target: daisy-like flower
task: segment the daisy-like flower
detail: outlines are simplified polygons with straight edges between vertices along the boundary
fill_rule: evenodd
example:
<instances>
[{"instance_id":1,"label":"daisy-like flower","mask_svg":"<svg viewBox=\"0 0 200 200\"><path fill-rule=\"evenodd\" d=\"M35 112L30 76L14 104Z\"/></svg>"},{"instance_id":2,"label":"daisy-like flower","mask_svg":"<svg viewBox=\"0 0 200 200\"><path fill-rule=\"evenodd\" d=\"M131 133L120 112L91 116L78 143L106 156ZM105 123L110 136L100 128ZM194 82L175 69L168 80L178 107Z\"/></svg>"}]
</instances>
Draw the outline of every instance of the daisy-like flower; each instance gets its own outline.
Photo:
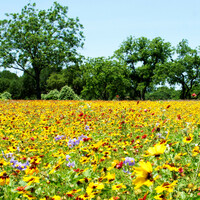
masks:
<instances>
[{"instance_id":1,"label":"daisy-like flower","mask_svg":"<svg viewBox=\"0 0 200 200\"><path fill-rule=\"evenodd\" d=\"M10 181L10 179L7 173L5 172L7 171L4 171L0 173L0 184L1 186L6 185L8 185Z\"/></svg>"},{"instance_id":2,"label":"daisy-like flower","mask_svg":"<svg viewBox=\"0 0 200 200\"><path fill-rule=\"evenodd\" d=\"M157 143L154 147L150 147L146 152L147 155L145 156L153 156L158 157L165 152L166 148L166 147L165 143L160 144L159 142L158 145Z\"/></svg>"},{"instance_id":3,"label":"daisy-like flower","mask_svg":"<svg viewBox=\"0 0 200 200\"><path fill-rule=\"evenodd\" d=\"M96 183L90 182L87 188L86 187L86 192L89 197L92 195L94 198L93 194L94 195L100 191L97 190L100 190L104 188L104 184L99 182Z\"/></svg>"},{"instance_id":4,"label":"daisy-like flower","mask_svg":"<svg viewBox=\"0 0 200 200\"><path fill-rule=\"evenodd\" d=\"M27 176L29 177L25 177L24 176L23 181L28 182L28 185L31 185L33 183L39 183L39 179L41 178L34 176Z\"/></svg>"},{"instance_id":5,"label":"daisy-like flower","mask_svg":"<svg viewBox=\"0 0 200 200\"><path fill-rule=\"evenodd\" d=\"M135 167L136 179L133 180L133 184L135 185L135 189L137 189L141 187L143 185L150 186L152 185L154 180L152 174L153 171L151 163L149 162L140 161L140 163L139 161L140 167Z\"/></svg>"},{"instance_id":6,"label":"daisy-like flower","mask_svg":"<svg viewBox=\"0 0 200 200\"><path fill-rule=\"evenodd\" d=\"M176 180L177 181L173 181L171 184L167 182L163 183L162 185L155 188L157 194L158 193L162 193L163 191L167 191L169 193L173 192L173 190L178 181Z\"/></svg>"},{"instance_id":7,"label":"daisy-like flower","mask_svg":"<svg viewBox=\"0 0 200 200\"><path fill-rule=\"evenodd\" d=\"M195 146L192 151L193 155L192 153L192 156L195 156L199 154L200 152L199 146Z\"/></svg>"},{"instance_id":8,"label":"daisy-like flower","mask_svg":"<svg viewBox=\"0 0 200 200\"><path fill-rule=\"evenodd\" d=\"M122 188L126 188L126 186L121 183L122 184L114 185L112 186L112 190L118 190Z\"/></svg>"},{"instance_id":9,"label":"daisy-like flower","mask_svg":"<svg viewBox=\"0 0 200 200\"><path fill-rule=\"evenodd\" d=\"M115 180L115 173L111 174L109 171L107 174L103 179L106 179L108 181L105 183L109 183Z\"/></svg>"},{"instance_id":10,"label":"daisy-like flower","mask_svg":"<svg viewBox=\"0 0 200 200\"><path fill-rule=\"evenodd\" d=\"M169 199L167 199L167 195L165 194L166 195L162 194L160 195L158 195L154 197L154 199L159 200L171 200L171 198Z\"/></svg>"},{"instance_id":11,"label":"daisy-like flower","mask_svg":"<svg viewBox=\"0 0 200 200\"><path fill-rule=\"evenodd\" d=\"M60 160L58 162L49 173L50 174L55 173L53 172L59 169L61 165L64 161Z\"/></svg>"},{"instance_id":12,"label":"daisy-like flower","mask_svg":"<svg viewBox=\"0 0 200 200\"><path fill-rule=\"evenodd\" d=\"M193 139L194 135L193 134L189 134L189 136L184 137L183 142L186 143L191 143L191 142Z\"/></svg>"}]
</instances>

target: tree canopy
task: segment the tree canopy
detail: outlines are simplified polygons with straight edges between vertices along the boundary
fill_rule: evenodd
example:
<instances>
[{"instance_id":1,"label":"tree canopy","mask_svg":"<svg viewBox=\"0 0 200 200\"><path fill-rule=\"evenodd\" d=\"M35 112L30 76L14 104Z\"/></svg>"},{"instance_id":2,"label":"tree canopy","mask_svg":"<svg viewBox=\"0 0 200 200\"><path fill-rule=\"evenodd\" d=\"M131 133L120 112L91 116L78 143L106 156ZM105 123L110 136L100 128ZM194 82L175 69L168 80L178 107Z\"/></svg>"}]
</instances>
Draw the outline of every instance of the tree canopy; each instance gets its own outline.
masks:
<instances>
[{"instance_id":1,"label":"tree canopy","mask_svg":"<svg viewBox=\"0 0 200 200\"><path fill-rule=\"evenodd\" d=\"M132 85L135 92L141 99L145 99L145 93L146 93L148 89L152 88L154 84L154 78L156 66L161 63L163 63L167 61L171 56L172 51L171 44L168 42L164 42L163 38L157 37L151 40L145 37L135 38L131 36L126 39L127 40L122 43L119 49L115 51L114 56L127 65L131 70Z\"/></svg>"},{"instance_id":2,"label":"tree canopy","mask_svg":"<svg viewBox=\"0 0 200 200\"><path fill-rule=\"evenodd\" d=\"M60 66L65 66L67 63L76 62L77 58L77 50L79 47L83 47L83 31L82 33L83 26L79 23L79 19L70 18L67 16L68 12L68 7L59 4L55 2L51 8L47 10L39 10L35 8L37 4L28 4L22 9L21 13L7 14L8 19L2 20L0 22L0 64L7 68L12 68L23 71L33 78L36 84L37 98L40 100L41 96L40 75L42 70L46 68L52 68Z\"/></svg>"}]
</instances>

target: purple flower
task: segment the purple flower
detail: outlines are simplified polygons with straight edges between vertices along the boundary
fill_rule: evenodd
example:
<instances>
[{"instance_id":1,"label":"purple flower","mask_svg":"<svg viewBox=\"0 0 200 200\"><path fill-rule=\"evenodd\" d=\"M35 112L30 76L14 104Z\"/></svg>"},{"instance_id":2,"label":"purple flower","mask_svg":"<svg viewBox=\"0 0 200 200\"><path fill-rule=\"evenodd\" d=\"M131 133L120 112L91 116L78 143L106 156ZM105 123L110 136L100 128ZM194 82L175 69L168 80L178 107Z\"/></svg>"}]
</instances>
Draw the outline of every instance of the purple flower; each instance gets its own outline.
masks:
<instances>
[{"instance_id":1,"label":"purple flower","mask_svg":"<svg viewBox=\"0 0 200 200\"><path fill-rule=\"evenodd\" d=\"M91 129L90 128L87 124L85 127L86 132L87 131Z\"/></svg>"},{"instance_id":2,"label":"purple flower","mask_svg":"<svg viewBox=\"0 0 200 200\"><path fill-rule=\"evenodd\" d=\"M69 161L69 158L72 156L66 155L66 156L66 161Z\"/></svg>"},{"instance_id":3,"label":"purple flower","mask_svg":"<svg viewBox=\"0 0 200 200\"><path fill-rule=\"evenodd\" d=\"M5 158L3 159L12 158L13 154L14 153L10 153L4 154L3 150L2 153L3 156Z\"/></svg>"},{"instance_id":4,"label":"purple flower","mask_svg":"<svg viewBox=\"0 0 200 200\"><path fill-rule=\"evenodd\" d=\"M124 164L128 165L127 164L130 166L131 166L135 165L135 161L134 158L128 157L126 157L124 163Z\"/></svg>"},{"instance_id":5,"label":"purple flower","mask_svg":"<svg viewBox=\"0 0 200 200\"><path fill-rule=\"evenodd\" d=\"M81 135L81 137L80 135L78 139L76 138L70 139L68 142L68 147L71 148L75 146L76 145L78 145L83 138L87 138L87 136Z\"/></svg>"},{"instance_id":6,"label":"purple flower","mask_svg":"<svg viewBox=\"0 0 200 200\"><path fill-rule=\"evenodd\" d=\"M11 162L14 166L18 161L14 159L14 158L13 156L10 160L10 164Z\"/></svg>"},{"instance_id":7,"label":"purple flower","mask_svg":"<svg viewBox=\"0 0 200 200\"><path fill-rule=\"evenodd\" d=\"M124 169L123 168L123 172L129 174L131 174L131 172L127 171Z\"/></svg>"},{"instance_id":8,"label":"purple flower","mask_svg":"<svg viewBox=\"0 0 200 200\"><path fill-rule=\"evenodd\" d=\"M16 160L12 157L10 161L10 163L14 164L12 166L12 167L18 169L22 171L26 170L28 165L29 165L29 164L28 160L26 163L22 163Z\"/></svg>"},{"instance_id":9,"label":"purple flower","mask_svg":"<svg viewBox=\"0 0 200 200\"><path fill-rule=\"evenodd\" d=\"M59 135L55 137L54 136L55 141L57 141L63 139L65 137L63 135L59 136Z\"/></svg>"},{"instance_id":10,"label":"purple flower","mask_svg":"<svg viewBox=\"0 0 200 200\"><path fill-rule=\"evenodd\" d=\"M68 142L68 145L71 149L74 145L75 147L75 140L74 139L70 139Z\"/></svg>"},{"instance_id":11,"label":"purple flower","mask_svg":"<svg viewBox=\"0 0 200 200\"><path fill-rule=\"evenodd\" d=\"M164 135L163 137L161 133L159 133L156 135L160 138L161 138L165 139Z\"/></svg>"},{"instance_id":12,"label":"purple flower","mask_svg":"<svg viewBox=\"0 0 200 200\"><path fill-rule=\"evenodd\" d=\"M2 150L2 154L4 158L5 160L6 158L4 152Z\"/></svg>"},{"instance_id":13,"label":"purple flower","mask_svg":"<svg viewBox=\"0 0 200 200\"><path fill-rule=\"evenodd\" d=\"M67 165L69 167L73 167L74 169L75 165L75 161L71 162L68 162Z\"/></svg>"}]
</instances>

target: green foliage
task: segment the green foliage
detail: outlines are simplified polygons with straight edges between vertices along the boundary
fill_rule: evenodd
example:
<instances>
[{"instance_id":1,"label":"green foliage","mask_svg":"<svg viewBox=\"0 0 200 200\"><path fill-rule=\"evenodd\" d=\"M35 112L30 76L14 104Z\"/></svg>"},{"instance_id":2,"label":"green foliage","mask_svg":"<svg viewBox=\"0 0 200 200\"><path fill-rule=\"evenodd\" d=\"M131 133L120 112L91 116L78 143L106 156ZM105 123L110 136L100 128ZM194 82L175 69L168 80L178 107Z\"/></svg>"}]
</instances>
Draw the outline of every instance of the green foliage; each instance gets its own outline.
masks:
<instances>
[{"instance_id":1,"label":"green foliage","mask_svg":"<svg viewBox=\"0 0 200 200\"><path fill-rule=\"evenodd\" d=\"M8 90L8 89L10 85L10 80L5 78L0 78L0 93L4 92L4 91Z\"/></svg>"},{"instance_id":2,"label":"green foliage","mask_svg":"<svg viewBox=\"0 0 200 200\"><path fill-rule=\"evenodd\" d=\"M51 90L48 94L42 94L42 99L45 100L57 100L59 95L59 91L57 89L53 89L55 90Z\"/></svg>"},{"instance_id":3,"label":"green foliage","mask_svg":"<svg viewBox=\"0 0 200 200\"><path fill-rule=\"evenodd\" d=\"M4 93L2 92L7 91L11 92L9 90L12 83L14 81L18 82L19 78L16 74L11 72L7 70L2 70L4 71L0 72L0 93Z\"/></svg>"},{"instance_id":4,"label":"green foliage","mask_svg":"<svg viewBox=\"0 0 200 200\"><path fill-rule=\"evenodd\" d=\"M155 90L154 90L150 92L146 93L146 97L145 98L149 100L170 100L168 99L178 100L180 95L180 91L178 91L173 88L169 88L165 86L164 87L160 87Z\"/></svg>"},{"instance_id":5,"label":"green foliage","mask_svg":"<svg viewBox=\"0 0 200 200\"><path fill-rule=\"evenodd\" d=\"M130 72L129 71L125 66L114 60L108 59L102 58L104 57L98 57L100 58L88 59L88 61L84 64L86 65L81 66L81 70L83 71L83 80L85 83L85 85L83 85L83 89L81 93L81 96L85 99L97 99L110 100L114 99L116 95L119 95L121 99L125 99L126 96L129 96L129 88L131 87L131 83L129 77Z\"/></svg>"},{"instance_id":6,"label":"green foliage","mask_svg":"<svg viewBox=\"0 0 200 200\"><path fill-rule=\"evenodd\" d=\"M83 87L85 84L83 77L83 73L84 73L81 69L80 67L82 63L83 62L79 62L73 65L67 66L66 69L63 70L63 77L65 81L65 85L67 85L71 87L74 91L76 94L80 95L82 90L83 90ZM84 58L80 57L80 61Z\"/></svg>"},{"instance_id":7,"label":"green foliage","mask_svg":"<svg viewBox=\"0 0 200 200\"><path fill-rule=\"evenodd\" d=\"M20 76L22 84L21 98L24 99L36 99L36 86L34 78L33 78L26 73L25 72L21 78ZM32 72L31 69L28 70L31 71L30 73L32 73Z\"/></svg>"},{"instance_id":8,"label":"green foliage","mask_svg":"<svg viewBox=\"0 0 200 200\"><path fill-rule=\"evenodd\" d=\"M52 73L47 80L47 88L51 89L55 89L60 90L65 84L65 80L63 74L57 73Z\"/></svg>"},{"instance_id":9,"label":"green foliage","mask_svg":"<svg viewBox=\"0 0 200 200\"><path fill-rule=\"evenodd\" d=\"M188 44L188 40L182 40L177 46L176 50L176 54L178 55L176 59L169 62L163 64L157 68L157 74L159 74L166 79L168 83L172 85L178 84L181 85L181 93L180 98L183 99L189 99L191 98L191 94L194 89L194 88L198 86L200 81L200 57L199 52L195 49L191 49Z\"/></svg>"},{"instance_id":10,"label":"green foliage","mask_svg":"<svg viewBox=\"0 0 200 200\"><path fill-rule=\"evenodd\" d=\"M58 98L60 100L80 100L79 96L72 90L72 88L66 85L66 86L63 87L60 92Z\"/></svg>"},{"instance_id":11,"label":"green foliage","mask_svg":"<svg viewBox=\"0 0 200 200\"><path fill-rule=\"evenodd\" d=\"M5 93L0 94L0 99L4 100L8 100L12 99L11 96L12 95L8 92L3 92Z\"/></svg>"},{"instance_id":12,"label":"green foliage","mask_svg":"<svg viewBox=\"0 0 200 200\"><path fill-rule=\"evenodd\" d=\"M171 44L168 42L164 42L163 38L157 37L152 40L150 40L144 37L139 38L135 38L131 36L127 38L127 40L122 43L119 49L115 51L114 55L119 61L124 63L130 68L131 72L131 76L134 93L136 95L142 99L145 99L145 94L149 89L153 88L155 84L154 81L155 70L159 63L165 63L171 56L172 51Z\"/></svg>"},{"instance_id":13,"label":"green foliage","mask_svg":"<svg viewBox=\"0 0 200 200\"><path fill-rule=\"evenodd\" d=\"M0 72L0 78L6 78L4 79L14 80L18 79L18 76L14 73L11 72L7 70L2 70L4 71Z\"/></svg>"},{"instance_id":14,"label":"green foliage","mask_svg":"<svg viewBox=\"0 0 200 200\"><path fill-rule=\"evenodd\" d=\"M22 90L22 84L20 80L13 80L10 84L9 89L8 90L10 94L11 94L13 99L20 99Z\"/></svg>"},{"instance_id":15,"label":"green foliage","mask_svg":"<svg viewBox=\"0 0 200 200\"><path fill-rule=\"evenodd\" d=\"M42 70L46 68L55 68L59 66L63 66L67 63L77 62L77 50L79 47L83 47L83 34L81 30L83 27L79 22L78 18L74 19L67 16L68 12L68 7L62 6L55 2L51 8L47 10L37 10L34 3L32 6L30 3L24 7L20 13L8 14L8 19L2 20L0 22L0 63L2 67L18 69L25 72L35 80L35 85L37 98L41 99L41 79L40 75Z\"/></svg>"}]
</instances>

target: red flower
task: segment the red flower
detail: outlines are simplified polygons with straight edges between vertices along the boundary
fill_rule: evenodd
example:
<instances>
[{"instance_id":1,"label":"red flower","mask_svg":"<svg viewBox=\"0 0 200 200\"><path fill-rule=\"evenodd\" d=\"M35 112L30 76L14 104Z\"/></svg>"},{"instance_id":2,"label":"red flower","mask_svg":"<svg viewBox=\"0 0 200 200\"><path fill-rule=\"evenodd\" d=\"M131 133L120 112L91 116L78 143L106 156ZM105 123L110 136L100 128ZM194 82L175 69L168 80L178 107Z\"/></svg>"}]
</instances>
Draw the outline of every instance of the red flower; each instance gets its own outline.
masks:
<instances>
[{"instance_id":1,"label":"red flower","mask_svg":"<svg viewBox=\"0 0 200 200\"><path fill-rule=\"evenodd\" d=\"M82 117L84 114L81 112L79 115L79 117Z\"/></svg>"},{"instance_id":2,"label":"red flower","mask_svg":"<svg viewBox=\"0 0 200 200\"><path fill-rule=\"evenodd\" d=\"M137 199L140 200L146 200L146 196L147 198L148 193L146 193L143 198Z\"/></svg>"},{"instance_id":3,"label":"red flower","mask_svg":"<svg viewBox=\"0 0 200 200\"><path fill-rule=\"evenodd\" d=\"M26 187L27 186L22 187L24 186L20 186L15 189L15 190L20 191L24 191Z\"/></svg>"},{"instance_id":4,"label":"red flower","mask_svg":"<svg viewBox=\"0 0 200 200\"><path fill-rule=\"evenodd\" d=\"M119 162L118 164L116 164L115 168L120 169L121 169L123 165L123 161Z\"/></svg>"},{"instance_id":5,"label":"red flower","mask_svg":"<svg viewBox=\"0 0 200 200\"><path fill-rule=\"evenodd\" d=\"M179 173L183 173L183 168L181 166L179 169Z\"/></svg>"},{"instance_id":6,"label":"red flower","mask_svg":"<svg viewBox=\"0 0 200 200\"><path fill-rule=\"evenodd\" d=\"M68 197L73 197L75 195L70 194L67 194Z\"/></svg>"},{"instance_id":7,"label":"red flower","mask_svg":"<svg viewBox=\"0 0 200 200\"><path fill-rule=\"evenodd\" d=\"M156 128L154 127L151 132L153 133L154 132Z\"/></svg>"},{"instance_id":8,"label":"red flower","mask_svg":"<svg viewBox=\"0 0 200 200\"><path fill-rule=\"evenodd\" d=\"M145 139L147 136L147 134L144 134L142 137L142 139Z\"/></svg>"},{"instance_id":9,"label":"red flower","mask_svg":"<svg viewBox=\"0 0 200 200\"><path fill-rule=\"evenodd\" d=\"M168 108L172 105L168 105L167 108Z\"/></svg>"},{"instance_id":10,"label":"red flower","mask_svg":"<svg viewBox=\"0 0 200 200\"><path fill-rule=\"evenodd\" d=\"M190 96L194 97L198 96L194 93Z\"/></svg>"},{"instance_id":11,"label":"red flower","mask_svg":"<svg viewBox=\"0 0 200 200\"><path fill-rule=\"evenodd\" d=\"M85 142L91 140L91 138L83 138L84 143Z\"/></svg>"}]
</instances>

